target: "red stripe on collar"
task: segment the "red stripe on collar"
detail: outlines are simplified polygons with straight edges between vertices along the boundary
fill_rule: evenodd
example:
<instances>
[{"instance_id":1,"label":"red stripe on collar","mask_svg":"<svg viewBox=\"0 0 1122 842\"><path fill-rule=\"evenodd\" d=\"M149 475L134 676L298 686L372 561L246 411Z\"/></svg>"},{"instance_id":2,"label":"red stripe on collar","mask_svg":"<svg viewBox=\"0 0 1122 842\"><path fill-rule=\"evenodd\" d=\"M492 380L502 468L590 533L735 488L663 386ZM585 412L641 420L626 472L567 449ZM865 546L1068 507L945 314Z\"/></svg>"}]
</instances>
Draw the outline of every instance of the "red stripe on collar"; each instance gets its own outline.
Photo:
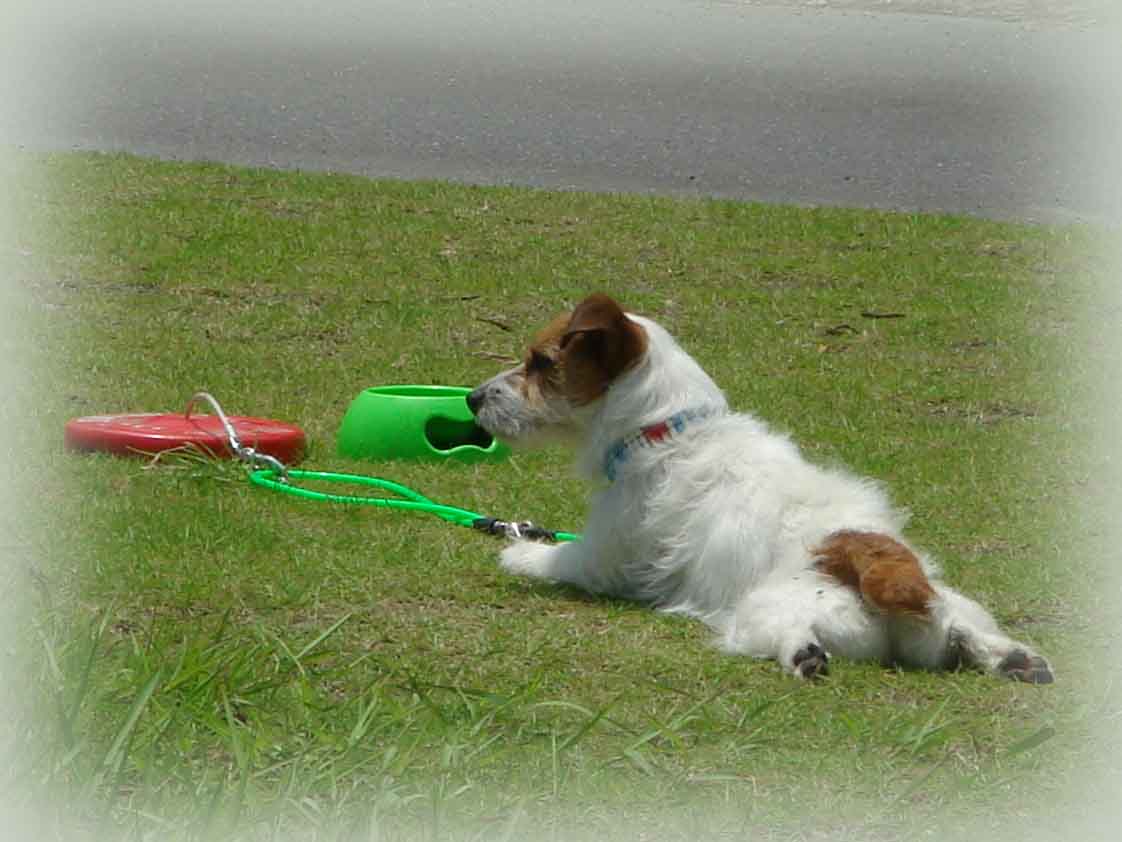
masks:
<instances>
[{"instance_id":1,"label":"red stripe on collar","mask_svg":"<svg viewBox=\"0 0 1122 842\"><path fill-rule=\"evenodd\" d=\"M713 414L712 410L685 410L673 415L661 422L640 428L638 432L619 441L608 450L604 462L604 471L610 481L615 481L619 467L629 461L636 451L666 442L681 432L691 423L708 417Z\"/></svg>"}]
</instances>

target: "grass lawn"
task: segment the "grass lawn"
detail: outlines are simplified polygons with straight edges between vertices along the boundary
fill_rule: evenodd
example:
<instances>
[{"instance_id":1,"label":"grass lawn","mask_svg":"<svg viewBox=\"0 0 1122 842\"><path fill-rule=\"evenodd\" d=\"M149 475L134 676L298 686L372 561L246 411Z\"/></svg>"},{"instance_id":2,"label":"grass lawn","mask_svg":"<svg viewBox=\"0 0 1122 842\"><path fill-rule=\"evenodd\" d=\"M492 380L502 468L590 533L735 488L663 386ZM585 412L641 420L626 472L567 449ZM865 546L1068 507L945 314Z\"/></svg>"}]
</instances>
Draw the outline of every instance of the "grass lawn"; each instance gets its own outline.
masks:
<instances>
[{"instance_id":1,"label":"grass lawn","mask_svg":"<svg viewBox=\"0 0 1122 842\"><path fill-rule=\"evenodd\" d=\"M1076 324L1092 297L1098 246L1092 233L943 217L413 183L154 162L119 156L62 155L26 162L42 180L22 186L22 226L0 252L29 294L7 308L35 349L20 448L26 455L15 542L36 560L11 571L5 609L22 621L3 662L14 707L3 734L15 758L0 783L26 805L46 801L44 831L143 839L485 839L928 838L931 830L1029 828L1071 797L1070 775L1097 757L1091 734L1113 685L1094 668L1104 643L1089 640L1097 568L1086 559L1085 517L1070 502L1088 491L1086 373ZM366 386L396 383L475 385L517 355L531 330L591 290L604 290L669 327L741 407L792 433L812 457L880 478L913 514L910 538L939 557L951 583L990 606L1006 629L1050 655L1060 678L1054 687L1026 687L969 672L933 675L837 661L827 682L803 687L772 664L718 655L698 623L501 574L494 539L420 516L298 501L249 486L239 466L194 459L143 461L64 453L62 424L78 414L179 410L197 388L212 391L229 412L292 420L309 432L307 467L388 476L452 505L579 531L585 495L559 450L520 454L502 465L360 464L335 455L335 432L349 401Z\"/></svg>"}]
</instances>

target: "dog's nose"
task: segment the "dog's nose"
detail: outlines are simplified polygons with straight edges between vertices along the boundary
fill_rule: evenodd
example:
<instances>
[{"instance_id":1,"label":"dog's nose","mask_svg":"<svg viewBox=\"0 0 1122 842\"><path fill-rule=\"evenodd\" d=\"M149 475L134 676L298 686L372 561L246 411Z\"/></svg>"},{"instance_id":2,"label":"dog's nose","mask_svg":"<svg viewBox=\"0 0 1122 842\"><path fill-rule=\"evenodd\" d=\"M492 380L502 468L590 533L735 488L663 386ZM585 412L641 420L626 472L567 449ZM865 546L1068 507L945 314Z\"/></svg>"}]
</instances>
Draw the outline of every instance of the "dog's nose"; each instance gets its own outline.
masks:
<instances>
[{"instance_id":1,"label":"dog's nose","mask_svg":"<svg viewBox=\"0 0 1122 842\"><path fill-rule=\"evenodd\" d=\"M479 387L474 390L466 397L466 401L469 408L473 415L477 415L485 400L485 391L483 387Z\"/></svg>"}]
</instances>

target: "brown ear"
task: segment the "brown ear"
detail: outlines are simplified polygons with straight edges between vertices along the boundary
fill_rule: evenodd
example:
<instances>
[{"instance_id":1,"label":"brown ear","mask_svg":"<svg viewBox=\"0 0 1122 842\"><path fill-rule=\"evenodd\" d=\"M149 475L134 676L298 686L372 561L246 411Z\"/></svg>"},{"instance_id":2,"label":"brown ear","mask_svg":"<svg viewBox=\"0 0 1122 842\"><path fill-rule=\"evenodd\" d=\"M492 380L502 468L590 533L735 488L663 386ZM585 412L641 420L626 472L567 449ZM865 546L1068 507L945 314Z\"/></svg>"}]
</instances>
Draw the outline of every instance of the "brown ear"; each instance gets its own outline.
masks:
<instances>
[{"instance_id":1,"label":"brown ear","mask_svg":"<svg viewBox=\"0 0 1122 842\"><path fill-rule=\"evenodd\" d=\"M597 293L588 297L576 307L560 340L566 391L571 399L579 403L587 403L601 396L615 379L639 360L647 348L647 335L641 326L627 318L620 306L607 295Z\"/></svg>"}]
</instances>

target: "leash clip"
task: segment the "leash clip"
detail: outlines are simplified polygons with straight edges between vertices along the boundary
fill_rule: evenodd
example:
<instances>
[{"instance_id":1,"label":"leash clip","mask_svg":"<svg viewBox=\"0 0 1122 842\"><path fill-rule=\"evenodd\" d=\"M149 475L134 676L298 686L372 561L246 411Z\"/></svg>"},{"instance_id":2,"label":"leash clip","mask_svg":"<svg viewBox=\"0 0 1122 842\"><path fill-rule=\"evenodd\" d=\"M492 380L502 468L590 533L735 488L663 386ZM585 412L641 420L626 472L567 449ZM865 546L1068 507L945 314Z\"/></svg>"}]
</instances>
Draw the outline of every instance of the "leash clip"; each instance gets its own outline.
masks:
<instances>
[{"instance_id":1,"label":"leash clip","mask_svg":"<svg viewBox=\"0 0 1122 842\"><path fill-rule=\"evenodd\" d=\"M473 527L490 535L502 536L512 540L542 540L552 542L557 541L556 534L552 531L535 525L529 521L506 521L495 518L479 518L472 523Z\"/></svg>"},{"instance_id":2,"label":"leash clip","mask_svg":"<svg viewBox=\"0 0 1122 842\"><path fill-rule=\"evenodd\" d=\"M189 419L194 403L201 401L207 403L218 418L226 434L228 446L235 457L252 470L264 468L273 471L277 479L283 483L288 483L287 467L279 460L270 455L258 452L255 448L242 444L235 429L216 399L204 390L194 394L188 402L184 414Z\"/></svg>"}]
</instances>

